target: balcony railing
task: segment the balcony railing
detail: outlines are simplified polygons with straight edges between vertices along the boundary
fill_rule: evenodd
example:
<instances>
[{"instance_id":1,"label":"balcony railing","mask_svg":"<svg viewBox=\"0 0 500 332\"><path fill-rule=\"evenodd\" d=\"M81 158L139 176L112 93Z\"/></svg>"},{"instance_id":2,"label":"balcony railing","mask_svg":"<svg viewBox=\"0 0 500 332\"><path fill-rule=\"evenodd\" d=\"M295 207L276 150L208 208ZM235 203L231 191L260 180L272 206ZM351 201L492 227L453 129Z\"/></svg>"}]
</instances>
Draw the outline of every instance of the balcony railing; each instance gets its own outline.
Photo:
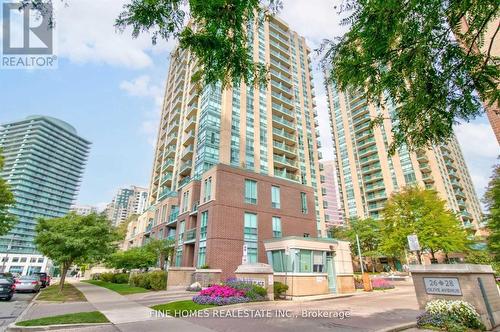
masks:
<instances>
[{"instance_id":1,"label":"balcony railing","mask_svg":"<svg viewBox=\"0 0 500 332\"><path fill-rule=\"evenodd\" d=\"M190 229L185 232L185 243L196 240L196 228L192 228L194 229Z\"/></svg>"}]
</instances>

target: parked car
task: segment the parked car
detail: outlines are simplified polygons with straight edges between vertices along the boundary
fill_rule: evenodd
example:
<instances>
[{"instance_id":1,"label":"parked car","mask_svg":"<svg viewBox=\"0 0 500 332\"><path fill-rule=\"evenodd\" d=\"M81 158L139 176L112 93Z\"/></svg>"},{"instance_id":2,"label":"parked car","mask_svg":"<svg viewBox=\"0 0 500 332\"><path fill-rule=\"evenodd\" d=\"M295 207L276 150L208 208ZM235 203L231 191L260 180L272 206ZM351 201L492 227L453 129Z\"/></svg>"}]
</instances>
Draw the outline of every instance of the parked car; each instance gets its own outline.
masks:
<instances>
[{"instance_id":1,"label":"parked car","mask_svg":"<svg viewBox=\"0 0 500 332\"><path fill-rule=\"evenodd\" d=\"M38 272L33 274L39 276L41 283L41 287L44 288L50 285L50 281L51 279L49 275L47 273L43 272Z\"/></svg>"},{"instance_id":2,"label":"parked car","mask_svg":"<svg viewBox=\"0 0 500 332\"><path fill-rule=\"evenodd\" d=\"M15 288L16 292L37 292L40 290L41 286L41 282L39 277L35 275L30 275L32 276L22 276L16 279L15 284Z\"/></svg>"},{"instance_id":3,"label":"parked car","mask_svg":"<svg viewBox=\"0 0 500 332\"><path fill-rule=\"evenodd\" d=\"M0 275L0 298L5 299L9 302L12 298L15 290L15 284L13 279L9 277L1 277Z\"/></svg>"}]
</instances>

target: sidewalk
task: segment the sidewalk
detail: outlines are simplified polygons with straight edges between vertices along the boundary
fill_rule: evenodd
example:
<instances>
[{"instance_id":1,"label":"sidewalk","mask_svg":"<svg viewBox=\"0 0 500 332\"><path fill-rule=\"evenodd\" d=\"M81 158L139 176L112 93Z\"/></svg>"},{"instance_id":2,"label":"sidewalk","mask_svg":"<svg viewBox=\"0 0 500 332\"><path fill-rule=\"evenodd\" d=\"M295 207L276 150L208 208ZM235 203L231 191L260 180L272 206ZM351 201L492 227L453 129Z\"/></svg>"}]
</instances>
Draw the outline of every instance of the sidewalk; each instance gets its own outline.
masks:
<instances>
[{"instance_id":1,"label":"sidewalk","mask_svg":"<svg viewBox=\"0 0 500 332\"><path fill-rule=\"evenodd\" d=\"M108 289L90 284L78 282L74 284L85 296L90 303L98 310L105 315L112 324L121 331L164 331L170 329L174 329L178 332L198 331L199 332L210 332L211 330L189 322L171 317L159 318L151 317L152 310L146 306L130 300L128 298Z\"/></svg>"}]
</instances>

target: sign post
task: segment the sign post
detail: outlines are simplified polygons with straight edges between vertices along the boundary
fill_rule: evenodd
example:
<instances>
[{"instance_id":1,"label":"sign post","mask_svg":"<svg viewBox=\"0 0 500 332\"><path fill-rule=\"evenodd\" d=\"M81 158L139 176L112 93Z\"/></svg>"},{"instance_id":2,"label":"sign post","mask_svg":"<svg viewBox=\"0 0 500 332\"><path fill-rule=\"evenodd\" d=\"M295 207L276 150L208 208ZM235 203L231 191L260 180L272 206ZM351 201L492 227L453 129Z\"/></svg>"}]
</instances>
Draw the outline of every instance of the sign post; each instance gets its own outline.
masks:
<instances>
[{"instance_id":1,"label":"sign post","mask_svg":"<svg viewBox=\"0 0 500 332\"><path fill-rule=\"evenodd\" d=\"M242 264L247 264L248 260L248 248L246 244L244 244L243 247L243 253L242 260Z\"/></svg>"},{"instance_id":2,"label":"sign post","mask_svg":"<svg viewBox=\"0 0 500 332\"><path fill-rule=\"evenodd\" d=\"M411 251L416 252L417 258L419 264L422 265L421 257L420 256L420 252L421 248L419 244L418 237L416 234L411 234L413 235L408 235L407 238L410 252Z\"/></svg>"}]
</instances>

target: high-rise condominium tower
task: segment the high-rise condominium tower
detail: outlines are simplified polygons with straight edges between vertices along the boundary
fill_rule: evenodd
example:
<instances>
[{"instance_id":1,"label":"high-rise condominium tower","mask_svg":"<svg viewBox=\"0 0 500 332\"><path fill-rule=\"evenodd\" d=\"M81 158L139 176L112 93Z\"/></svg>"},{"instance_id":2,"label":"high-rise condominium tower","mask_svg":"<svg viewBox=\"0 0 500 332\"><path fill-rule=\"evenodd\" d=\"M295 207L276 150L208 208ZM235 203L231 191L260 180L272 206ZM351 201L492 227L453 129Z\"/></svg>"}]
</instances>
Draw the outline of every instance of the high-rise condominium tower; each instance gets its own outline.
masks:
<instances>
[{"instance_id":1,"label":"high-rise condominium tower","mask_svg":"<svg viewBox=\"0 0 500 332\"><path fill-rule=\"evenodd\" d=\"M248 242L250 259L265 258L264 250L256 245L267 237L272 238L271 224L276 234L281 234L281 218L283 218L283 234L315 236L324 232L320 175L317 126L309 51L303 37L290 30L287 24L276 18L248 24L248 43L255 60L269 65L269 83L262 87L241 85L223 90L219 86L198 88L190 79L196 71L196 59L187 51L179 49L172 52L151 181L149 202L157 207L154 223L172 220L163 231L170 237L177 235L179 264L188 265L195 264L191 258L186 260L185 256L197 251L201 261L205 262L205 250L209 262L209 244L201 243L192 249L182 245L182 236L197 237L197 226L209 224L234 228L237 234L230 236L239 253L231 266L241 260L242 241ZM199 204L215 199L217 203L234 205L235 202L224 202L228 197L219 196L241 186L242 197L234 213L221 216L201 214ZM312 225L301 227L285 220L296 215L300 219L308 219ZM175 198L165 211L159 208L166 199L179 195L179 204ZM181 216L187 211L197 211L200 216L197 221ZM225 177L228 171L234 174L233 184ZM204 175L215 169L212 179ZM205 188L200 192L195 187L201 183ZM265 214L251 209L269 209ZM173 211L172 218L166 215L168 211ZM211 233L222 238L228 235ZM198 238L207 236L203 231ZM269 223L269 234L265 233Z\"/></svg>"},{"instance_id":2,"label":"high-rise condominium tower","mask_svg":"<svg viewBox=\"0 0 500 332\"><path fill-rule=\"evenodd\" d=\"M338 186L338 178L336 169L336 165L334 160L323 161L324 168L321 174L321 179L323 194L323 201L325 217L325 224L327 228L336 226L340 226L344 224Z\"/></svg>"},{"instance_id":3,"label":"high-rise condominium tower","mask_svg":"<svg viewBox=\"0 0 500 332\"><path fill-rule=\"evenodd\" d=\"M128 188L120 188L110 204L108 204L105 210L108 219L116 226L123 222L130 216L135 214L139 215L143 213L147 205L148 189L146 188L135 186L131 186Z\"/></svg>"},{"instance_id":4,"label":"high-rise condominium tower","mask_svg":"<svg viewBox=\"0 0 500 332\"><path fill-rule=\"evenodd\" d=\"M345 218L360 217L371 217L378 218L387 198L394 192L407 185L419 184L423 187L435 189L443 199L447 201L448 207L460 214L464 227L476 229L481 219L481 209L470 176L457 140L454 136L447 144L413 153L402 147L394 156L387 156L391 137L391 121L384 121L383 125L371 129L370 120L381 114L387 119L395 110L394 105L388 105L383 109L367 103L363 91L347 92L339 91L333 84L327 86L332 131L336 152L337 169Z\"/></svg>"},{"instance_id":5,"label":"high-rise condominium tower","mask_svg":"<svg viewBox=\"0 0 500 332\"><path fill-rule=\"evenodd\" d=\"M34 242L35 228L38 218L54 218L63 216L69 212L72 203L76 195L89 151L90 142L80 137L75 129L67 123L57 119L45 116L31 116L23 120L5 124L0 129L0 146L3 150L5 161L4 169L0 176L8 181L15 197L16 203L9 211L17 217L17 223L8 234L0 238L0 256L3 260L2 264L3 270L18 273L30 273L46 269L47 259L37 253Z\"/></svg>"}]
</instances>

